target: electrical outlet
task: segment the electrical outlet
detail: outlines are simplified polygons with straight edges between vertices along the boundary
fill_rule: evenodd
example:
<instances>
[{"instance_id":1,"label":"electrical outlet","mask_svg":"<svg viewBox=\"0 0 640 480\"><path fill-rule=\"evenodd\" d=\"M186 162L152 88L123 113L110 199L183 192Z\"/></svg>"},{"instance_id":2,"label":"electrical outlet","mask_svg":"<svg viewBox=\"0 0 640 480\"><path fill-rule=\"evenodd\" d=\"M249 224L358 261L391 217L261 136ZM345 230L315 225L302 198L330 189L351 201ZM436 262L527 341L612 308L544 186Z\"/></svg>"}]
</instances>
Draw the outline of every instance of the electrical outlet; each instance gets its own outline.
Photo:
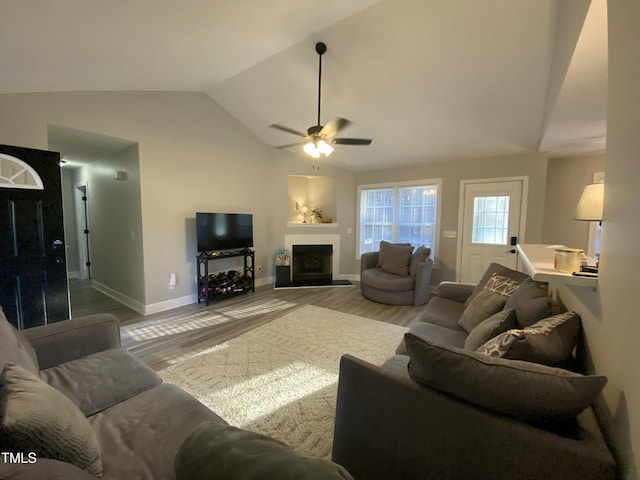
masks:
<instances>
[{"instance_id":1,"label":"electrical outlet","mask_svg":"<svg viewBox=\"0 0 640 480\"><path fill-rule=\"evenodd\" d=\"M260 272L262 271L262 265L257 265L257 271Z\"/></svg>"}]
</instances>

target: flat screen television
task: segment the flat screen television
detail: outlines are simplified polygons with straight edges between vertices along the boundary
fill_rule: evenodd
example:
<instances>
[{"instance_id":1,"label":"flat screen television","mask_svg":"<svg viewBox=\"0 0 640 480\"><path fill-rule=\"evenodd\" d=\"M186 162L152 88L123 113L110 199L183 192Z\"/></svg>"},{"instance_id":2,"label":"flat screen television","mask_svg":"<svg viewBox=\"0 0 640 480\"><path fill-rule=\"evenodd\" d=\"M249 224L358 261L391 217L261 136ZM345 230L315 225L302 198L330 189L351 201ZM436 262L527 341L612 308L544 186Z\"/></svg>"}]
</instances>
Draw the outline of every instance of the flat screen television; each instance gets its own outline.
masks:
<instances>
[{"instance_id":1,"label":"flat screen television","mask_svg":"<svg viewBox=\"0 0 640 480\"><path fill-rule=\"evenodd\" d=\"M253 233L252 214L218 213L210 213L196 212L197 241L197 248L199 252L208 252L230 250L239 250L251 247L253 246Z\"/></svg>"}]
</instances>

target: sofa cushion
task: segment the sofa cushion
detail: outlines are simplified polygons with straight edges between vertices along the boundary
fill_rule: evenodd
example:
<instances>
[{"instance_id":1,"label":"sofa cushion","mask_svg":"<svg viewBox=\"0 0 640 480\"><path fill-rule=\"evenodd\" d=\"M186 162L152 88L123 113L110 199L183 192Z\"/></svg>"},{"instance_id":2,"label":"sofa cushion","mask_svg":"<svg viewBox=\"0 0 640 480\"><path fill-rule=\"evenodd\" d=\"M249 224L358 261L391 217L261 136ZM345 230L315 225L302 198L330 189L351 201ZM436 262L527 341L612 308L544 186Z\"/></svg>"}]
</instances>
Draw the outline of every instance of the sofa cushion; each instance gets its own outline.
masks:
<instances>
[{"instance_id":1,"label":"sofa cushion","mask_svg":"<svg viewBox=\"0 0 640 480\"><path fill-rule=\"evenodd\" d=\"M465 309L464 304L450 299L436 296L431 298L425 307L420 317L420 321L442 326L453 329L464 330L460 326L458 322Z\"/></svg>"},{"instance_id":2,"label":"sofa cushion","mask_svg":"<svg viewBox=\"0 0 640 480\"><path fill-rule=\"evenodd\" d=\"M4 451L35 452L37 456L69 462L96 476L102 475L102 466L98 444L94 433L82 412L63 394L47 384L32 373L17 365L7 364L0 376L0 410L3 414L0 426L0 448Z\"/></svg>"},{"instance_id":3,"label":"sofa cushion","mask_svg":"<svg viewBox=\"0 0 640 480\"><path fill-rule=\"evenodd\" d=\"M214 422L206 422L201 425L184 441L175 458L175 472L177 480L207 480L211 479L240 480L252 480L273 479L284 480L354 479L342 466L324 459L311 457L296 452L277 440L267 436Z\"/></svg>"},{"instance_id":4,"label":"sofa cushion","mask_svg":"<svg viewBox=\"0 0 640 480\"><path fill-rule=\"evenodd\" d=\"M521 284L530 278L527 274L513 270L497 263L492 263L488 267L483 276L465 302L467 307L473 299L481 292L490 280L493 275L496 274L514 281L511 285L513 288L516 284Z\"/></svg>"},{"instance_id":5,"label":"sofa cushion","mask_svg":"<svg viewBox=\"0 0 640 480\"><path fill-rule=\"evenodd\" d=\"M405 338L410 359L409 374L415 381L491 411L541 426L549 427L556 423L574 419L576 415L593 403L606 383L606 377L597 375L587 376L565 370L523 361L504 359L456 348L433 344L407 332Z\"/></svg>"},{"instance_id":6,"label":"sofa cushion","mask_svg":"<svg viewBox=\"0 0 640 480\"><path fill-rule=\"evenodd\" d=\"M126 480L130 479L143 480L172 479L175 456L183 441L203 422L211 421L227 423L205 405L183 390L172 384L163 383L155 387L98 413L88 418L101 447L105 476L111 479Z\"/></svg>"},{"instance_id":7,"label":"sofa cushion","mask_svg":"<svg viewBox=\"0 0 640 480\"><path fill-rule=\"evenodd\" d=\"M464 344L465 349L474 351L491 339L500 334L516 327L516 322L514 309L505 309L496 313L490 317L484 320L474 328L472 330L467 337Z\"/></svg>"},{"instance_id":8,"label":"sofa cushion","mask_svg":"<svg viewBox=\"0 0 640 480\"><path fill-rule=\"evenodd\" d=\"M539 363L552 366L565 362L570 359L577 342L581 326L579 315L572 311L561 313L539 321L529 327L509 330L488 341L477 349L478 352L493 356Z\"/></svg>"},{"instance_id":9,"label":"sofa cushion","mask_svg":"<svg viewBox=\"0 0 640 480\"><path fill-rule=\"evenodd\" d=\"M381 260L380 269L385 272L397 275L405 276L409 274L409 267L413 250L412 245L390 244L386 244L383 255L381 252Z\"/></svg>"},{"instance_id":10,"label":"sofa cushion","mask_svg":"<svg viewBox=\"0 0 640 480\"><path fill-rule=\"evenodd\" d=\"M39 368L37 356L29 341L7 320L0 306L0 368L4 368L4 364L11 363L20 366L32 373L37 375Z\"/></svg>"},{"instance_id":11,"label":"sofa cushion","mask_svg":"<svg viewBox=\"0 0 640 480\"><path fill-rule=\"evenodd\" d=\"M416 276L418 269L418 263L426 262L429 258L431 253L431 249L429 247L419 246L411 256L410 260L409 271L409 275Z\"/></svg>"},{"instance_id":12,"label":"sofa cushion","mask_svg":"<svg viewBox=\"0 0 640 480\"><path fill-rule=\"evenodd\" d=\"M161 378L150 368L123 349L119 348L103 351L44 370L40 374L41 378L52 386L61 391L75 403L86 416L90 416L109 407L162 383Z\"/></svg>"},{"instance_id":13,"label":"sofa cushion","mask_svg":"<svg viewBox=\"0 0 640 480\"><path fill-rule=\"evenodd\" d=\"M457 347L464 347L467 334L464 330L447 328L442 326L423 322L419 322L412 325L408 331L417 336L433 343ZM407 354L404 338L396 350L396 354L405 355Z\"/></svg>"},{"instance_id":14,"label":"sofa cushion","mask_svg":"<svg viewBox=\"0 0 640 480\"><path fill-rule=\"evenodd\" d=\"M497 312L502 310L506 303L507 297L491 291L485 288L468 304L461 316L458 323L464 329L469 333L484 320L490 317Z\"/></svg>"},{"instance_id":15,"label":"sofa cushion","mask_svg":"<svg viewBox=\"0 0 640 480\"><path fill-rule=\"evenodd\" d=\"M374 269L368 269L362 272L361 277L361 282L371 287L382 290L395 291L399 291L414 290L415 286L415 277L408 275L396 275L376 268Z\"/></svg>"},{"instance_id":16,"label":"sofa cushion","mask_svg":"<svg viewBox=\"0 0 640 480\"><path fill-rule=\"evenodd\" d=\"M549 298L546 291L540 288L536 282L529 278L523 282L521 286L509 297L504 308L512 308L515 310L516 320L520 328L532 325L532 324L551 315L551 307Z\"/></svg>"}]
</instances>

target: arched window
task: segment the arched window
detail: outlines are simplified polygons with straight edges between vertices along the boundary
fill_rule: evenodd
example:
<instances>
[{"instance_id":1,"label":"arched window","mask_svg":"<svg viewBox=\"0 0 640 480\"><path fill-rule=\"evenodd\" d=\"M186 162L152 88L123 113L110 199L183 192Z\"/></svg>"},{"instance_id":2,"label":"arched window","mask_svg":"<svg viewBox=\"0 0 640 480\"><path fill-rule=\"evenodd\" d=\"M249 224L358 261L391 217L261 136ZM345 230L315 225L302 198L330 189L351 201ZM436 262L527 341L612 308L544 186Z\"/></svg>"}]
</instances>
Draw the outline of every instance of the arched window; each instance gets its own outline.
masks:
<instances>
[{"instance_id":1,"label":"arched window","mask_svg":"<svg viewBox=\"0 0 640 480\"><path fill-rule=\"evenodd\" d=\"M36 171L30 166L23 161L12 156L0 153L0 188L14 188L44 190L44 188L42 180Z\"/></svg>"}]
</instances>

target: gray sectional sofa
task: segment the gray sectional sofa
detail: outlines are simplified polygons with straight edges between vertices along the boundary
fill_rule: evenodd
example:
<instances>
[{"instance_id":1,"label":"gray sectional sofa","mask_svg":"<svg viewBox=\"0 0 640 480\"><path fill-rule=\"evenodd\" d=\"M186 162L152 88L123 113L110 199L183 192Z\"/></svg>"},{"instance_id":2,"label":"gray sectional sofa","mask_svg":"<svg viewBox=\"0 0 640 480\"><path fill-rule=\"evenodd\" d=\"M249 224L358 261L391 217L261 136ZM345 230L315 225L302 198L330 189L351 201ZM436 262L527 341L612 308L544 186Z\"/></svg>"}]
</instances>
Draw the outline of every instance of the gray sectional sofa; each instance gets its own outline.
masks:
<instances>
[{"instance_id":1,"label":"gray sectional sofa","mask_svg":"<svg viewBox=\"0 0 640 480\"><path fill-rule=\"evenodd\" d=\"M150 480L193 480L213 478L238 479L274 478L289 479L352 479L342 467L322 459L315 459L298 454L274 439L232 427L203 404L175 385L165 384L157 374L120 347L119 322L113 315L102 314L69 320L19 332L9 324L0 309L0 450L9 454L0 457L0 478L32 480L88 480L92 478Z\"/></svg>"},{"instance_id":2,"label":"gray sectional sofa","mask_svg":"<svg viewBox=\"0 0 640 480\"><path fill-rule=\"evenodd\" d=\"M606 382L606 377L582 374L574 354L580 333L580 318L573 312L551 313L549 300L543 290L525 274L492 264L478 285L444 282L425 307L421 320L409 329L395 356L379 367L346 354L341 361L332 459L347 468L356 479L493 479L538 479L613 480L616 476L616 463L603 438L591 407Z\"/></svg>"}]
</instances>

